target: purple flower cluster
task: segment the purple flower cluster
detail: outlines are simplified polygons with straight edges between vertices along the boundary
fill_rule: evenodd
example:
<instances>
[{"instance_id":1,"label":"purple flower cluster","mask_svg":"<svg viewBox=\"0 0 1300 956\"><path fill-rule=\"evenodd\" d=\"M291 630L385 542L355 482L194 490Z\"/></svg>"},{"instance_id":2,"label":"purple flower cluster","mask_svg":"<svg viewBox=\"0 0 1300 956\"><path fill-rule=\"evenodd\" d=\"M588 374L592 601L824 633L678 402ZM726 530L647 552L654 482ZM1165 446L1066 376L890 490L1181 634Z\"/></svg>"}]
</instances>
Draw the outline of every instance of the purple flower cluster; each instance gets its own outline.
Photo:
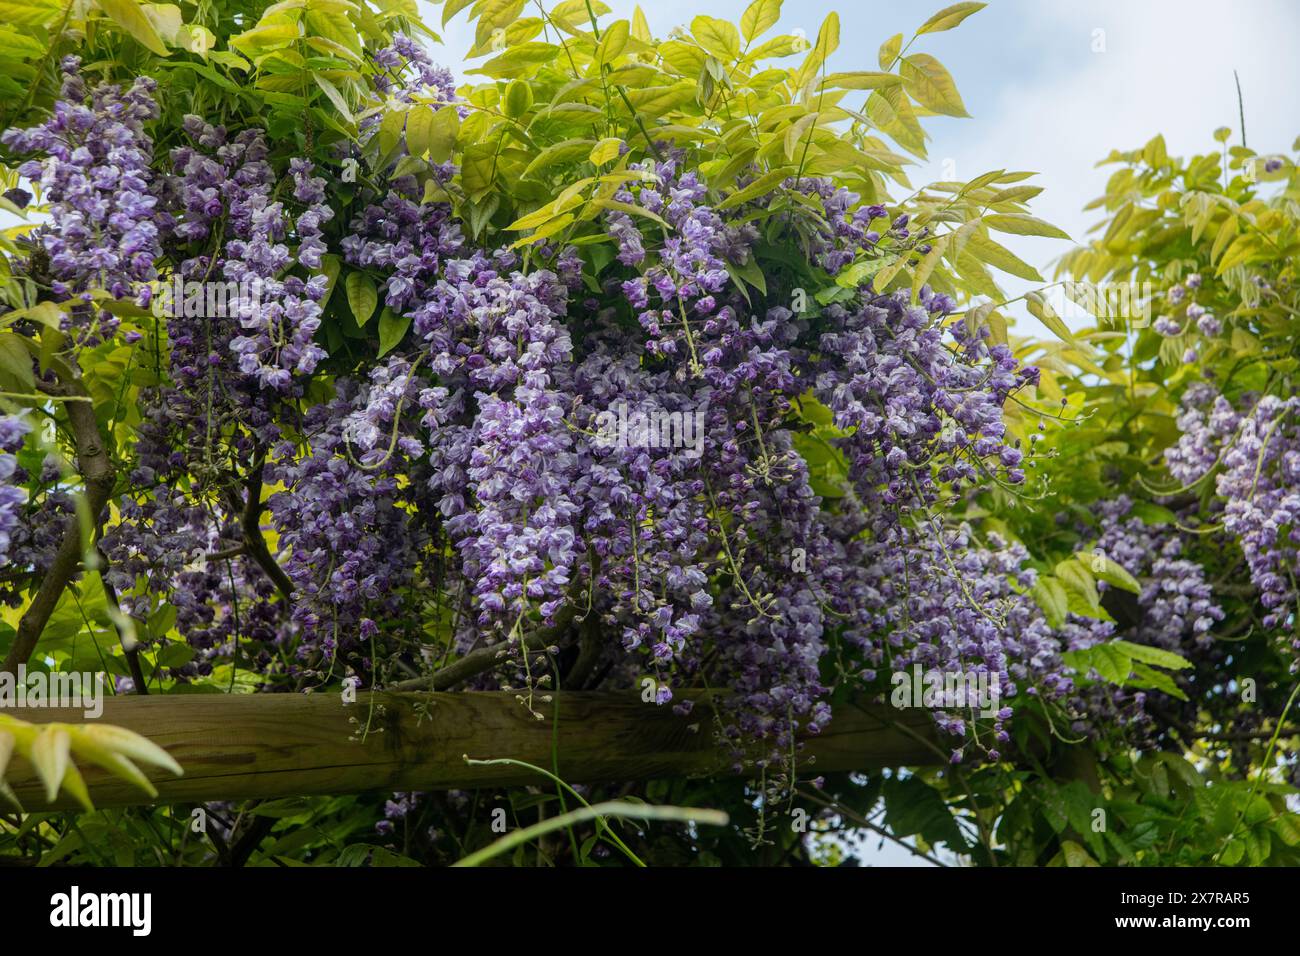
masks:
<instances>
[{"instance_id":1,"label":"purple flower cluster","mask_svg":"<svg viewBox=\"0 0 1300 956\"><path fill-rule=\"evenodd\" d=\"M567 328L559 321L567 311L567 290L555 274L541 269L527 276L511 271L513 255L499 254L490 258L480 253L468 259L451 261L413 316L413 327L432 371L446 384L442 393L425 396L426 422L436 429L471 392L476 408L473 423L461 429L452 424L449 453L435 452L433 490L441 494L440 507L449 533L457 545L480 612L480 624L514 632L523 614L535 605L548 620L565 600L579 546L575 518L579 509L568 493L577 473L571 434L565 422L566 407L555 376L571 362L572 346Z\"/></svg>"},{"instance_id":2,"label":"purple flower cluster","mask_svg":"<svg viewBox=\"0 0 1300 956\"><path fill-rule=\"evenodd\" d=\"M835 426L852 434L841 440L857 492L879 528L897 519L898 509L930 502L934 493L930 464L938 462L937 479L959 488L1000 472L1011 485L1024 482L1022 449L1007 441L1001 408L1011 393L1038 380L1035 367L1021 367L1005 344L988 347L982 338L968 337L962 323L952 327L953 348L941 319L953 305L947 297L925 293L920 307L911 307L905 291L889 296L874 297L852 310L835 304L825 311L829 323L819 342L823 359L816 373L816 396L833 411Z\"/></svg>"},{"instance_id":3,"label":"purple flower cluster","mask_svg":"<svg viewBox=\"0 0 1300 956\"><path fill-rule=\"evenodd\" d=\"M1300 573L1300 425L1295 418L1300 399L1245 395L1235 404L1202 382L1186 391L1178 420L1182 433L1178 443L1165 452L1169 471L1178 479L1191 483L1213 473L1216 493L1223 503L1223 529L1238 541L1265 611L1264 627L1294 633L1293 625L1300 607L1296 578ZM1293 649L1300 652L1300 637L1289 640Z\"/></svg>"},{"instance_id":4,"label":"purple flower cluster","mask_svg":"<svg viewBox=\"0 0 1300 956\"><path fill-rule=\"evenodd\" d=\"M293 620L304 639L296 654L306 662L318 651L328 664L341 648L352 648L363 635L363 621L375 616L397 619L405 611L400 591L414 580L424 539L407 494L400 487L399 475L410 472L408 453L419 454L421 445L407 435L390 449L389 434L397 432L397 403L413 400L416 387L405 364L397 362L374 369L371 382L361 385L343 379L336 382L336 398L310 408L303 426L310 445L304 450L285 440L276 450L268 476L286 489L272 494L267 503L280 544L285 570L294 585Z\"/></svg>"},{"instance_id":5,"label":"purple flower cluster","mask_svg":"<svg viewBox=\"0 0 1300 956\"><path fill-rule=\"evenodd\" d=\"M450 70L435 65L424 47L403 33L395 33L390 46L380 50L373 55L373 63L382 71L374 78L375 88L382 94L392 95L404 102L412 102L416 94L431 92L444 101L455 100L455 80Z\"/></svg>"},{"instance_id":6,"label":"purple flower cluster","mask_svg":"<svg viewBox=\"0 0 1300 956\"><path fill-rule=\"evenodd\" d=\"M684 170L683 154L679 150L660 163L647 161L632 168L643 176L616 192L616 199L642 208L670 225L668 237L662 240L657 259L644 272L622 283L622 291L638 314L639 322L650 337L644 347L650 355L668 356L689 355L689 371L698 372L702 361L708 362L704 343L698 343L692 322L699 323L719 310L721 293L730 284L727 262L743 262L757 233L752 225L729 227L717 212L705 204L707 190L694 170ZM631 266L640 265L646 257L642 238L627 212L609 213L609 227L618 244L618 261ZM709 334L708 321L703 321L704 334Z\"/></svg>"},{"instance_id":7,"label":"purple flower cluster","mask_svg":"<svg viewBox=\"0 0 1300 956\"><path fill-rule=\"evenodd\" d=\"M1152 526L1131 515L1133 501L1123 495L1112 500L1097 503L1096 510L1101 520L1096 549L1143 582L1138 599L1141 616L1133 632L1126 639L1190 656L1191 651L1204 651L1213 643L1212 627L1224 617L1222 608L1216 603L1202 565L1183 556L1185 548L1184 535L1173 528ZM1111 585L1099 580L1097 589L1104 594Z\"/></svg>"},{"instance_id":8,"label":"purple flower cluster","mask_svg":"<svg viewBox=\"0 0 1300 956\"><path fill-rule=\"evenodd\" d=\"M156 277L155 262L160 253L159 228L150 167L153 144L143 125L159 114L153 98L154 80L139 76L128 90L106 83L89 92L79 74L80 59L67 56L60 65L64 75L61 93L45 123L27 130L7 129L0 140L17 153L43 153L46 158L21 164L19 173L40 185L50 203L50 221L35 233L48 256L56 296L79 296L89 304L91 289L104 290L117 299L138 295L139 285ZM83 333L100 339L112 333L117 320L107 311L86 307L76 310L70 321L84 326Z\"/></svg>"},{"instance_id":9,"label":"purple flower cluster","mask_svg":"<svg viewBox=\"0 0 1300 956\"><path fill-rule=\"evenodd\" d=\"M870 666L906 672L915 665L960 676L984 674L1002 702L991 729L995 743L981 743L995 760L997 745L1009 739L1004 723L1011 715L1010 703L1020 694L1068 705L1074 690L1073 676L1060 654L1103 638L1109 626L1083 619L1074 620L1058 633L1050 627L1028 592L1038 575L1024 565L1029 555L1021 544L1008 544L992 534L985 547L976 542L969 526L945 529L933 518L914 526L895 527L867 549L864 581L875 610L867 622L877 638L866 655ZM978 742L974 709L939 711L936 722L949 734ZM953 761L961 759L961 749L954 752ZM875 678L874 669L863 676Z\"/></svg>"},{"instance_id":10,"label":"purple flower cluster","mask_svg":"<svg viewBox=\"0 0 1300 956\"><path fill-rule=\"evenodd\" d=\"M17 476L18 468L15 454L22 446L24 437L30 427L24 419L18 416L0 416L0 567L8 562L11 541L19 523L19 512L26 500L26 493L12 483Z\"/></svg>"}]
</instances>

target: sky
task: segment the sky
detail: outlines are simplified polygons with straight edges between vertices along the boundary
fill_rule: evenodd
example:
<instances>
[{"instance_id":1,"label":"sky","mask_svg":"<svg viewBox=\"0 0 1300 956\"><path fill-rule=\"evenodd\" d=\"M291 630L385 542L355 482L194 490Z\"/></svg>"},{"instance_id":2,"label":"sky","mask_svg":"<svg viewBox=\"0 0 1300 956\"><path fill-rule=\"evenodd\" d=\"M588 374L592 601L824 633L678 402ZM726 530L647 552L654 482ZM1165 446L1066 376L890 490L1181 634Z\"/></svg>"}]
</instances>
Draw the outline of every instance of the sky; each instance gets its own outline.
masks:
<instances>
[{"instance_id":1,"label":"sky","mask_svg":"<svg viewBox=\"0 0 1300 956\"><path fill-rule=\"evenodd\" d=\"M1032 212L1082 241L1099 217L1082 209L1102 192L1109 171L1094 164L1113 149L1136 149L1161 132L1172 155L1210 152L1216 127L1231 126L1234 144L1241 141L1234 70L1240 75L1248 144L1259 153L1287 151L1300 132L1300 63L1294 48L1300 33L1300 2L1285 0L996 0L952 31L922 36L911 49L935 55L952 73L971 118L928 118L930 161L908 171L914 184L945 179L969 180L992 169L1032 170L1044 192L1033 201ZM832 70L877 69L876 52L881 42L899 31L909 35L947 0L793 0L773 33L800 30L813 39L824 16L833 8L841 17L841 45L828 66ZM661 37L701 13L737 20L749 0L646 0L641 4L654 34ZM1066 241L1001 235L997 238L1050 279L1051 262L1070 247ZM473 34L462 12L443 31L445 64L459 73ZM1048 334L1022 310L1012 309L1020 333ZM614 17L631 17L634 0L605 0ZM1002 285L1014 295L1034 286L1006 276ZM437 30L442 10L422 2L427 21Z\"/></svg>"},{"instance_id":2,"label":"sky","mask_svg":"<svg viewBox=\"0 0 1300 956\"><path fill-rule=\"evenodd\" d=\"M1240 75L1247 143L1260 154L1289 150L1300 131L1300 61L1294 50L1300 31L1300 1L1282 0L996 0L952 31L922 37L912 49L935 55L953 75L971 119L937 117L927 120L930 161L908 172L914 184L947 179L969 180L991 169L1032 170L1044 192L1033 201L1032 212L1082 241L1099 217L1082 209L1103 192L1109 172L1095 164L1112 149L1136 149L1161 132L1172 156L1207 152L1216 147L1211 135L1220 125L1233 128L1232 145L1242 142L1234 70ZM824 16L834 8L841 16L841 45L828 66L833 70L875 69L879 43L898 32L910 34L947 0L794 0L773 32L799 29L813 39ZM657 38L701 13L736 21L749 0L647 0L642 7ZM1052 261L1071 246L1065 241L998 235L1000 240L1050 279ZM869 837L856 852L868 865L909 866L929 864L892 843ZM462 12L443 29L445 64L462 76L462 55L472 46L472 33ZM1050 335L1021 309L1013 308L1017 332ZM634 0L605 0L615 17L630 17ZM1033 286L1008 277L1002 284L1014 295ZM426 21L437 28L442 10L426 8Z\"/></svg>"}]
</instances>

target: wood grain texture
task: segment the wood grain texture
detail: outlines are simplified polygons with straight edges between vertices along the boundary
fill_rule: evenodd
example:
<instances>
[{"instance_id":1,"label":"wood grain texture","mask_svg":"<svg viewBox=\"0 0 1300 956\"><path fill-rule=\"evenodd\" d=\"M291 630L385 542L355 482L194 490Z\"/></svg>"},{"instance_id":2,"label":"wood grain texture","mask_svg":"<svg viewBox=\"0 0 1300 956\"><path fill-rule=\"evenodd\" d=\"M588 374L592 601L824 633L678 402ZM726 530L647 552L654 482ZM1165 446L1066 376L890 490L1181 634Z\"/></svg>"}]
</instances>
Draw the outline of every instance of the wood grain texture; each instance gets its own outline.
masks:
<instances>
[{"instance_id":1,"label":"wood grain texture","mask_svg":"<svg viewBox=\"0 0 1300 956\"><path fill-rule=\"evenodd\" d=\"M100 721L133 729L168 750L186 770L182 778L151 768L147 774L159 789L159 803L184 803L371 791L421 791L535 784L542 778L527 769L509 766L471 766L462 758L512 758L552 768L552 730L557 732L560 776L573 783L732 773L732 761L715 745L708 693L680 694L698 702L690 718L675 717L670 708L645 703L634 693L576 692L557 694L539 721L508 692L388 693L360 694L355 704L344 704L336 694L302 695L281 694L108 697ZM800 763L809 771L826 772L931 764L940 759L932 743L934 722L926 711L851 705L840 707L822 734L807 739ZM81 766L92 797L99 807L150 803L145 793L93 767ZM29 763L16 757L8 770L8 781L27 810L49 809ZM82 722L80 710L9 710L9 714L34 722ZM553 728L550 707L558 707L558 728ZM53 807L73 806L62 793Z\"/></svg>"}]
</instances>

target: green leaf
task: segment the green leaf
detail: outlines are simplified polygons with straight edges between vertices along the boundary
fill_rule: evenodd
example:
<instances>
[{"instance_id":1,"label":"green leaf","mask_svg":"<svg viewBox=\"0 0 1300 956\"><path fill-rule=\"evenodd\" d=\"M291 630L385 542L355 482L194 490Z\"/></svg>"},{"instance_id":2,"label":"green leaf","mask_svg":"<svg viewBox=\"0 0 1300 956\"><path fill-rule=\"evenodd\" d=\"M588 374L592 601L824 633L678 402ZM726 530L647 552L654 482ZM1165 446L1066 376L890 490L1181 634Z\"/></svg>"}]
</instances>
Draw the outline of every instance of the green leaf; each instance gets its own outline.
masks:
<instances>
[{"instance_id":1,"label":"green leaf","mask_svg":"<svg viewBox=\"0 0 1300 956\"><path fill-rule=\"evenodd\" d=\"M428 133L428 156L432 162L441 164L451 159L457 142L461 123L455 106L445 106L435 111Z\"/></svg>"},{"instance_id":2,"label":"green leaf","mask_svg":"<svg viewBox=\"0 0 1300 956\"><path fill-rule=\"evenodd\" d=\"M1082 597L1085 605L1091 613L1100 607L1100 599L1093 576L1087 568L1075 560L1066 560L1056 564L1055 571L1056 577L1070 590Z\"/></svg>"},{"instance_id":3,"label":"green leaf","mask_svg":"<svg viewBox=\"0 0 1300 956\"><path fill-rule=\"evenodd\" d=\"M1185 669L1193 666L1189 661L1177 654L1160 648L1128 642L1123 640L1116 640L1111 642L1111 646L1117 647L1134 660L1154 666L1169 669Z\"/></svg>"},{"instance_id":4,"label":"green leaf","mask_svg":"<svg viewBox=\"0 0 1300 956\"><path fill-rule=\"evenodd\" d=\"M691 33L704 49L710 53L725 60L733 60L738 57L740 46L739 34L736 27L731 22L700 14L691 21Z\"/></svg>"},{"instance_id":5,"label":"green leaf","mask_svg":"<svg viewBox=\"0 0 1300 956\"><path fill-rule=\"evenodd\" d=\"M1108 644L1101 644L1088 649L1089 662L1103 680L1113 684L1122 686L1127 679L1132 668L1132 661L1123 648L1117 645L1124 642L1112 642Z\"/></svg>"},{"instance_id":6,"label":"green leaf","mask_svg":"<svg viewBox=\"0 0 1300 956\"><path fill-rule=\"evenodd\" d=\"M531 84L526 80L518 78L511 81L506 90L503 100L503 111L509 118L518 118L526 114L533 104L533 96Z\"/></svg>"},{"instance_id":7,"label":"green leaf","mask_svg":"<svg viewBox=\"0 0 1300 956\"><path fill-rule=\"evenodd\" d=\"M822 87L858 90L875 89L883 87L900 85L903 81L898 75L889 72L867 71L852 71L850 72L839 72L828 74L822 82Z\"/></svg>"},{"instance_id":8,"label":"green leaf","mask_svg":"<svg viewBox=\"0 0 1300 956\"><path fill-rule=\"evenodd\" d=\"M918 36L923 34L946 31L956 27L966 18L984 8L988 4L981 2L959 2L941 10L929 18L916 32Z\"/></svg>"},{"instance_id":9,"label":"green leaf","mask_svg":"<svg viewBox=\"0 0 1300 956\"><path fill-rule=\"evenodd\" d=\"M1137 580L1124 568L1099 551L1092 552L1078 552L1073 556L1091 572L1093 576L1123 590L1136 594L1140 593L1141 587Z\"/></svg>"},{"instance_id":10,"label":"green leaf","mask_svg":"<svg viewBox=\"0 0 1300 956\"><path fill-rule=\"evenodd\" d=\"M0 390L29 393L34 389L35 375L32 364L32 356L22 339L17 333L7 331L0 333Z\"/></svg>"},{"instance_id":11,"label":"green leaf","mask_svg":"<svg viewBox=\"0 0 1300 956\"><path fill-rule=\"evenodd\" d=\"M412 322L411 317L393 312L391 308L385 307L380 316L378 326L380 345L378 356L382 357L399 345L404 338Z\"/></svg>"},{"instance_id":12,"label":"green leaf","mask_svg":"<svg viewBox=\"0 0 1300 956\"><path fill-rule=\"evenodd\" d=\"M405 110L395 109L385 114L381 122L377 135L381 158L389 155L396 149L402 137L406 118Z\"/></svg>"},{"instance_id":13,"label":"green leaf","mask_svg":"<svg viewBox=\"0 0 1300 956\"><path fill-rule=\"evenodd\" d=\"M499 142L478 142L467 145L463 153L460 172L461 183L468 195L474 199L480 198L492 188L496 177L496 166Z\"/></svg>"},{"instance_id":14,"label":"green leaf","mask_svg":"<svg viewBox=\"0 0 1300 956\"><path fill-rule=\"evenodd\" d=\"M1049 575L1041 575L1030 592L1032 597L1043 612L1047 623L1054 628L1059 627L1064 623L1068 608L1068 597L1060 581Z\"/></svg>"},{"instance_id":15,"label":"green leaf","mask_svg":"<svg viewBox=\"0 0 1300 956\"><path fill-rule=\"evenodd\" d=\"M149 50L159 56L166 57L171 54L155 29L154 25L136 0L96 0L98 5L109 17Z\"/></svg>"},{"instance_id":16,"label":"green leaf","mask_svg":"<svg viewBox=\"0 0 1300 956\"><path fill-rule=\"evenodd\" d=\"M1178 521L1177 515L1169 509L1149 502L1137 502L1132 506L1131 514L1147 524L1155 526L1173 524Z\"/></svg>"},{"instance_id":17,"label":"green leaf","mask_svg":"<svg viewBox=\"0 0 1300 956\"><path fill-rule=\"evenodd\" d=\"M903 57L900 72L909 93L922 105L935 112L954 117L967 117L968 115L952 77L939 61L928 54L918 53Z\"/></svg>"},{"instance_id":18,"label":"green leaf","mask_svg":"<svg viewBox=\"0 0 1300 956\"><path fill-rule=\"evenodd\" d=\"M429 149L434 118L434 111L429 106L413 106L408 110L406 115L405 138L409 154L414 157L422 157Z\"/></svg>"},{"instance_id":19,"label":"green leaf","mask_svg":"<svg viewBox=\"0 0 1300 956\"><path fill-rule=\"evenodd\" d=\"M762 175L743 188L732 193L720 202L716 208L722 210L729 209L771 192L780 183L793 174L793 167L783 166L772 170Z\"/></svg>"},{"instance_id":20,"label":"green leaf","mask_svg":"<svg viewBox=\"0 0 1300 956\"><path fill-rule=\"evenodd\" d=\"M1141 662L1132 661L1131 666L1131 675L1127 682L1127 686L1146 689L1153 689L1184 701L1188 700L1187 695L1179 688L1170 675Z\"/></svg>"},{"instance_id":21,"label":"green leaf","mask_svg":"<svg viewBox=\"0 0 1300 956\"><path fill-rule=\"evenodd\" d=\"M1030 292L1025 295L1026 306L1029 312L1054 334L1067 343L1078 347L1079 344L1063 321L1043 296L1037 292Z\"/></svg>"},{"instance_id":22,"label":"green leaf","mask_svg":"<svg viewBox=\"0 0 1300 956\"><path fill-rule=\"evenodd\" d=\"M889 70L897 59L902 47L903 33L898 33L885 41L879 49L878 62L882 70Z\"/></svg>"},{"instance_id":23,"label":"green leaf","mask_svg":"<svg viewBox=\"0 0 1300 956\"><path fill-rule=\"evenodd\" d=\"M1067 867L1075 868L1080 867L1096 867L1100 865L1088 852L1084 847L1073 841L1066 840L1061 842L1061 851L1060 855ZM976 6L983 6L982 3Z\"/></svg>"},{"instance_id":24,"label":"green leaf","mask_svg":"<svg viewBox=\"0 0 1300 956\"><path fill-rule=\"evenodd\" d=\"M364 327L372 316L378 304L378 295L373 281L364 272L349 272L345 280L345 289L349 305L359 327Z\"/></svg>"},{"instance_id":25,"label":"green leaf","mask_svg":"<svg viewBox=\"0 0 1300 956\"><path fill-rule=\"evenodd\" d=\"M334 84L318 73L313 72L313 79L325 94L335 108L350 125L355 123L354 117L343 95Z\"/></svg>"},{"instance_id":26,"label":"green leaf","mask_svg":"<svg viewBox=\"0 0 1300 956\"><path fill-rule=\"evenodd\" d=\"M740 29L745 41L750 43L777 23L781 12L782 0L754 0L743 13L740 19Z\"/></svg>"},{"instance_id":27,"label":"green leaf","mask_svg":"<svg viewBox=\"0 0 1300 956\"><path fill-rule=\"evenodd\" d=\"M630 34L630 23L626 20L618 20L605 29L596 50L594 58L594 64L598 70L606 64L612 63L623 51L628 45Z\"/></svg>"},{"instance_id":28,"label":"green leaf","mask_svg":"<svg viewBox=\"0 0 1300 956\"><path fill-rule=\"evenodd\" d=\"M952 814L939 792L916 776L886 780L883 789L886 825L893 834L900 837L918 834L929 843L944 842L957 851L967 846Z\"/></svg>"},{"instance_id":29,"label":"green leaf","mask_svg":"<svg viewBox=\"0 0 1300 956\"><path fill-rule=\"evenodd\" d=\"M601 140L591 149L588 159L594 165L598 167L618 158L623 141L617 137L610 137Z\"/></svg>"},{"instance_id":30,"label":"green leaf","mask_svg":"<svg viewBox=\"0 0 1300 956\"><path fill-rule=\"evenodd\" d=\"M993 229L1006 233L1027 236L1040 236L1070 240L1069 235L1062 230L1044 221L1025 214L991 214L983 217L983 222Z\"/></svg>"}]
</instances>

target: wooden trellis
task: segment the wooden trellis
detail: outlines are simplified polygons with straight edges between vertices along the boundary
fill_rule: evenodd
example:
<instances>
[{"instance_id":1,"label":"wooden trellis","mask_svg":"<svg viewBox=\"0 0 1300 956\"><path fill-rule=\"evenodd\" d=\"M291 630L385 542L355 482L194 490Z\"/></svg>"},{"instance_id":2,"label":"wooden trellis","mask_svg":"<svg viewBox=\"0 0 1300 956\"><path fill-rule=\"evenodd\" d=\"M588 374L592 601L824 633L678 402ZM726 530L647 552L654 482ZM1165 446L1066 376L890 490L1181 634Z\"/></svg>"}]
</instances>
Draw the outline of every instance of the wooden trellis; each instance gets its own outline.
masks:
<instances>
[{"instance_id":1,"label":"wooden trellis","mask_svg":"<svg viewBox=\"0 0 1300 956\"><path fill-rule=\"evenodd\" d=\"M101 721L135 730L169 751L184 766L184 777L150 770L162 804L381 791L415 791L546 784L537 773L514 765L471 765L464 758L512 758L552 769L555 752L561 777L575 783L732 773L732 759L716 745L708 693L680 694L698 701L694 712L684 719L631 693L575 692L556 694L556 704L538 704L546 719L538 720L508 692L360 693L355 703L345 704L337 693L115 697L105 700ZM821 734L807 739L800 760L809 771L830 772L931 764L940 759L929 712L850 703L839 707ZM142 791L92 766L80 767L97 807L151 803ZM30 765L17 758L8 770L8 782L28 810L50 809ZM43 709L10 712L32 722L83 722L81 710ZM75 804L61 793L53 807L72 808Z\"/></svg>"}]
</instances>

